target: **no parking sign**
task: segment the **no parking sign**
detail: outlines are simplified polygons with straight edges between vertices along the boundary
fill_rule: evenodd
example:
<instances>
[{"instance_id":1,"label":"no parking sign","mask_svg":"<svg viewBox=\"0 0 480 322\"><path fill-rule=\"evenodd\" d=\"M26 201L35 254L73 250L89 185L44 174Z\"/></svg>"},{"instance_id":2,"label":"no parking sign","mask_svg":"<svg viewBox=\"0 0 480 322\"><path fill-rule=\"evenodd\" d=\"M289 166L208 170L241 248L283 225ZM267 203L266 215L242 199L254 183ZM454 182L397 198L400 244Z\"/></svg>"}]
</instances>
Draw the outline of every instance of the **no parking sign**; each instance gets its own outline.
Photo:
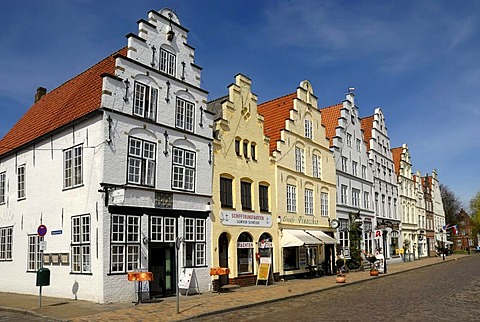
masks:
<instances>
[{"instance_id":1,"label":"no parking sign","mask_svg":"<svg viewBox=\"0 0 480 322\"><path fill-rule=\"evenodd\" d=\"M40 237L42 237L46 235L47 231L47 227L45 225L42 224L37 228L37 232Z\"/></svg>"}]
</instances>

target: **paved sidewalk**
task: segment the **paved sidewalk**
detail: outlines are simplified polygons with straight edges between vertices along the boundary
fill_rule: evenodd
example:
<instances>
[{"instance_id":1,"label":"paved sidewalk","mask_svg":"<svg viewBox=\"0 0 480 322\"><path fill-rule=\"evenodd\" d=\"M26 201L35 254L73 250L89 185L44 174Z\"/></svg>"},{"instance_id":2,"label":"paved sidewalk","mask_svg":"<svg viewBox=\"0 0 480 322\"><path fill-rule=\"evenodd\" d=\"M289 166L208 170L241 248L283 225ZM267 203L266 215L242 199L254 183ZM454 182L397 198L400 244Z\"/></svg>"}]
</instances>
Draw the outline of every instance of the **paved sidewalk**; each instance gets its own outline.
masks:
<instances>
[{"instance_id":1,"label":"paved sidewalk","mask_svg":"<svg viewBox=\"0 0 480 322\"><path fill-rule=\"evenodd\" d=\"M213 312L229 311L236 308L247 307L261 303L277 301L283 299L321 291L337 287L344 287L350 284L399 273L422 267L444 263L441 257L436 257L407 262L393 263L388 266L388 274L377 277L370 277L368 271L354 272L347 273L347 284L337 284L334 276L327 276L311 279L299 279L276 283L268 286L262 285L238 288L220 294L211 292L198 295L180 296L180 313L176 314L176 297L166 298L154 303L142 303L138 305L131 303L99 304L92 302L42 296L42 307L39 307L39 296L0 292L0 310L10 310L44 317L48 321L140 321L179 321L207 315ZM450 255L445 258L445 262L465 258L467 255Z\"/></svg>"}]
</instances>

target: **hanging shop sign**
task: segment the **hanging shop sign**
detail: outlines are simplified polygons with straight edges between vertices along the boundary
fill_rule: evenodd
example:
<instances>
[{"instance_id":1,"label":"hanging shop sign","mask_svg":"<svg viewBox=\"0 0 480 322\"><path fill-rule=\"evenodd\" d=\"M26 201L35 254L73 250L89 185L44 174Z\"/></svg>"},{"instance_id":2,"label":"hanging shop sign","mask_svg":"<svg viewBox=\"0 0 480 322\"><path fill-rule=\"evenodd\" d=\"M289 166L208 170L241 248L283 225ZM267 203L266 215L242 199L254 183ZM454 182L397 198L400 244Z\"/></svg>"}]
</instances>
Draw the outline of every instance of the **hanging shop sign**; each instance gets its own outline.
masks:
<instances>
[{"instance_id":1,"label":"hanging shop sign","mask_svg":"<svg viewBox=\"0 0 480 322\"><path fill-rule=\"evenodd\" d=\"M272 216L267 214L249 213L230 211L221 211L220 216L220 221L223 225L232 226L238 226L261 227L272 227Z\"/></svg>"},{"instance_id":2,"label":"hanging shop sign","mask_svg":"<svg viewBox=\"0 0 480 322\"><path fill-rule=\"evenodd\" d=\"M237 248L253 248L253 242L237 242Z\"/></svg>"}]
</instances>

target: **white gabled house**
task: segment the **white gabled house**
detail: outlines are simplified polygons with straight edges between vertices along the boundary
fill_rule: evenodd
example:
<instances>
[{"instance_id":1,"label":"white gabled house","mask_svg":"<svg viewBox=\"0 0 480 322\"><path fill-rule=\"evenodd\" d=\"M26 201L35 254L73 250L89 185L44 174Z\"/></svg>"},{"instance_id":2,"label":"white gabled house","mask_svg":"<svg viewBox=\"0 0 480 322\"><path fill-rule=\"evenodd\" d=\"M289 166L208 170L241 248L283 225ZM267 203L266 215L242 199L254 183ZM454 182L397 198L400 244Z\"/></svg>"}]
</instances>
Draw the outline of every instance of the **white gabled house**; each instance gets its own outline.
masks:
<instances>
[{"instance_id":1,"label":"white gabled house","mask_svg":"<svg viewBox=\"0 0 480 322\"><path fill-rule=\"evenodd\" d=\"M0 268L4 273L0 278L0 290L7 292L37 294L36 273L41 266L50 270L50 285L43 288L43 294L49 296L84 299L102 303L136 300L137 282L129 281L128 272L147 271L152 273L153 281L143 283L144 296L166 296L175 294L182 273L194 271L190 285L195 291L203 292L212 288L209 274L211 225L210 216L212 165L212 134L213 114L206 110L207 92L199 86L201 69L194 61L194 49L187 42L188 30L182 26L175 13L168 9L148 12L148 20L138 20L138 33L127 35L128 45L47 94L44 88L39 88L34 104L0 142ZM48 228L45 237L39 236L38 229L41 224Z\"/></svg>"},{"instance_id":2,"label":"white gabled house","mask_svg":"<svg viewBox=\"0 0 480 322\"><path fill-rule=\"evenodd\" d=\"M336 204L337 218L339 222L338 233L342 255L349 259L351 249L356 247L370 253L375 251L374 238L372 231L375 227L375 211L373 201L373 174L370 160L368 156L367 145L364 136L359 115L359 109L355 104L353 91L349 90L342 103L320 109L322 120L322 124L326 129L326 134L330 141L330 148L333 152L336 168L336 182L337 193ZM361 236L360 245L353 245L348 231L352 223L361 222Z\"/></svg>"},{"instance_id":3,"label":"white gabled house","mask_svg":"<svg viewBox=\"0 0 480 322\"><path fill-rule=\"evenodd\" d=\"M380 108L376 108L373 115L362 118L362 126L367 147L369 159L372 165L373 177L373 198L375 205L376 229L388 233L384 237L385 245L380 247L386 247L385 252L388 258L393 257L398 257L401 246L401 220L398 209L399 201L399 197L396 172L389 138L386 125L385 116Z\"/></svg>"}]
</instances>

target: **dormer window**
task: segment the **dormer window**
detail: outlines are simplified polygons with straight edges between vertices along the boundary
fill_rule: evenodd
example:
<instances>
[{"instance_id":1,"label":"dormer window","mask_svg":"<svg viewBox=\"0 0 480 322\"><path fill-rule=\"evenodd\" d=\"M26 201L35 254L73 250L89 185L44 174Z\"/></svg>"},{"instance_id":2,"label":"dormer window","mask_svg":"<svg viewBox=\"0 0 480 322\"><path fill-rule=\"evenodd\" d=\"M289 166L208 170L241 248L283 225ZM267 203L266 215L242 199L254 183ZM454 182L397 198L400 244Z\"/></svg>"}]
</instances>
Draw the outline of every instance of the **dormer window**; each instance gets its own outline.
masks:
<instances>
[{"instance_id":1,"label":"dormer window","mask_svg":"<svg viewBox=\"0 0 480 322\"><path fill-rule=\"evenodd\" d=\"M160 53L160 71L161 71L167 74L175 77L176 63L176 57L174 53L170 52L163 48L161 48Z\"/></svg>"}]
</instances>

